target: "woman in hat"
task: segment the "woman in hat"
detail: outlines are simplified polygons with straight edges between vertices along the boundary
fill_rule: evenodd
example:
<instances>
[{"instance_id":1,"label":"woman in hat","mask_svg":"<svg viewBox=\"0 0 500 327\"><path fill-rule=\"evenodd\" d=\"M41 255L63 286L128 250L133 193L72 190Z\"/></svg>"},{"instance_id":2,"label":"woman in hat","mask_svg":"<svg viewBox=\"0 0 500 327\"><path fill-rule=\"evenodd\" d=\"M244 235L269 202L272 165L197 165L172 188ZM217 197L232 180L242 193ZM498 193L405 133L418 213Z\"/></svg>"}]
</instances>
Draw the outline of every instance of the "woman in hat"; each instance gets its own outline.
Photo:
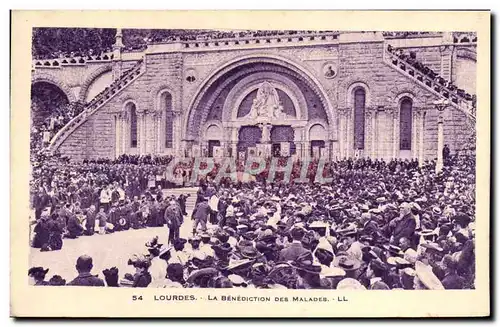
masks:
<instances>
[{"instance_id":1,"label":"woman in hat","mask_svg":"<svg viewBox=\"0 0 500 327\"><path fill-rule=\"evenodd\" d=\"M296 270L299 277L297 288L302 289L333 289L333 283L328 279L321 278L320 274L322 270L320 263L315 262L312 253L308 252L301 255L294 261L291 264Z\"/></svg>"},{"instance_id":2,"label":"woman in hat","mask_svg":"<svg viewBox=\"0 0 500 327\"><path fill-rule=\"evenodd\" d=\"M386 265L380 260L371 260L367 268L366 273L366 277L369 278L369 284L368 289L373 290L390 290L390 288L387 284L386 281L388 269Z\"/></svg>"},{"instance_id":3,"label":"woman in hat","mask_svg":"<svg viewBox=\"0 0 500 327\"><path fill-rule=\"evenodd\" d=\"M132 277L132 283L131 287L137 287L141 288L146 287L151 283L152 277L149 271L148 271L151 265L151 261L147 258L141 255L139 256L135 256L133 259L129 260L129 264L133 266L136 270L135 274Z\"/></svg>"},{"instance_id":4,"label":"woman in hat","mask_svg":"<svg viewBox=\"0 0 500 327\"><path fill-rule=\"evenodd\" d=\"M34 237L32 243L32 247L37 248L42 248L43 245L48 243L49 239L50 232L48 224L49 217L48 214L46 215L42 215L39 220L38 220L34 229L35 236Z\"/></svg>"},{"instance_id":5,"label":"woman in hat","mask_svg":"<svg viewBox=\"0 0 500 327\"><path fill-rule=\"evenodd\" d=\"M59 250L62 248L63 244L62 236L64 232L63 226L62 225L58 219L57 215L54 214L50 220L48 221L48 225L47 225L50 233L49 236L48 245L50 249L50 250L54 251Z\"/></svg>"},{"instance_id":6,"label":"woman in hat","mask_svg":"<svg viewBox=\"0 0 500 327\"><path fill-rule=\"evenodd\" d=\"M32 267L34 268L30 268L28 272L28 276L31 277L30 280L30 285L39 286L44 286L49 285L49 282L48 282L44 280L46 275L49 270L50 269L45 269L42 267Z\"/></svg>"}]
</instances>

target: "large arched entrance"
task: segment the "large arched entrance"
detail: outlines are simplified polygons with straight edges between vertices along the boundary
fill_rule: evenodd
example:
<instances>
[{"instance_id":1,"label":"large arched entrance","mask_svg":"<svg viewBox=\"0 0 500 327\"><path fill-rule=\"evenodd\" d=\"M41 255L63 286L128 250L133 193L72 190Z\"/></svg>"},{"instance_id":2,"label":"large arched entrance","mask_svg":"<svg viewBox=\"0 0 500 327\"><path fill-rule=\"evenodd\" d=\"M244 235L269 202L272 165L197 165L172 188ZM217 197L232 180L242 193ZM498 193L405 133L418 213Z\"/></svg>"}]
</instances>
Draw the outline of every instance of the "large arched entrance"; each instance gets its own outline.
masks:
<instances>
[{"instance_id":1,"label":"large arched entrance","mask_svg":"<svg viewBox=\"0 0 500 327\"><path fill-rule=\"evenodd\" d=\"M65 114L65 112L69 103L69 100L65 92L56 85L52 83L44 81L37 81L31 85L31 117L33 126L40 127L43 125L48 128L54 123L49 121L51 116L52 117L56 118Z\"/></svg>"},{"instance_id":2,"label":"large arched entrance","mask_svg":"<svg viewBox=\"0 0 500 327\"><path fill-rule=\"evenodd\" d=\"M328 129L333 129L335 120L333 110L323 91L308 73L287 62L272 58L251 58L238 61L223 68L205 82L192 102L187 119L184 138L189 144L202 146L216 141L224 147L224 152L239 156L244 152L246 157L249 150L268 155L288 156L297 154L296 148L307 147L308 136L305 131L310 120L320 121ZM220 140L208 140L201 132L206 130L214 121L225 129ZM335 135L328 130L326 135ZM329 142L328 137L324 142Z\"/></svg>"}]
</instances>

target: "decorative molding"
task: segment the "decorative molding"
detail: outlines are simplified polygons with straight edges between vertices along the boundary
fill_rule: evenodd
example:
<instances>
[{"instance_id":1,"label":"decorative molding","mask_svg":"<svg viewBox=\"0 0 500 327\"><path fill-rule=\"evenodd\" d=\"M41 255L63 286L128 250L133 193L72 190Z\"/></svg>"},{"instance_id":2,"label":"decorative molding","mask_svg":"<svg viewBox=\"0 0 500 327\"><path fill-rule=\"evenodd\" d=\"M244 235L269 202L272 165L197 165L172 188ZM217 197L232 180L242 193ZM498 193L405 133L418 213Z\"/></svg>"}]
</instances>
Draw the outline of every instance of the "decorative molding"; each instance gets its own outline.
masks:
<instances>
[{"instance_id":1,"label":"decorative molding","mask_svg":"<svg viewBox=\"0 0 500 327\"><path fill-rule=\"evenodd\" d=\"M222 68L216 67L213 71L198 88L193 99L188 107L188 118L185 123L184 129L191 134L194 128L194 111L197 110L198 105L202 97L212 84L219 80L223 75L233 70L246 64L257 63L268 63L273 64L287 68L294 72L298 73L304 81L320 99L324 107L329 120L333 122L334 118L332 112L332 107L331 103L327 97L322 85L313 74L306 69L295 60L291 58L269 54L254 53L250 55L238 56L223 64Z\"/></svg>"},{"instance_id":2,"label":"decorative molding","mask_svg":"<svg viewBox=\"0 0 500 327\"><path fill-rule=\"evenodd\" d=\"M96 78L107 72L109 72L113 70L113 66L111 65L105 65L99 67L90 73L83 83L81 85L81 89L80 89L78 97L79 101L85 101L85 98L87 94L89 88Z\"/></svg>"}]
</instances>

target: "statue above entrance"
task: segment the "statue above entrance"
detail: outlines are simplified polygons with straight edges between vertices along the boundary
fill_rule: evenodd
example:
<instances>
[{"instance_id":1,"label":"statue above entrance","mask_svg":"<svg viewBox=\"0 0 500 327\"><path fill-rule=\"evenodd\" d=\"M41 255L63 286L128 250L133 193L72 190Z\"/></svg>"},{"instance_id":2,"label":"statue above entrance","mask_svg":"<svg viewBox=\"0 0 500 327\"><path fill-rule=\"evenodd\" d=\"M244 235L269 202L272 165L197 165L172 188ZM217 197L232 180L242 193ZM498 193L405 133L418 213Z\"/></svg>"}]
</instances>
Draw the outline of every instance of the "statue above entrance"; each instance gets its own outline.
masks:
<instances>
[{"instance_id":1,"label":"statue above entrance","mask_svg":"<svg viewBox=\"0 0 500 327\"><path fill-rule=\"evenodd\" d=\"M249 119L261 121L267 121L277 119L284 119L293 118L286 114L282 105L277 91L272 84L268 81L264 81L259 87L256 97L253 100L252 106L249 113L242 119Z\"/></svg>"}]
</instances>

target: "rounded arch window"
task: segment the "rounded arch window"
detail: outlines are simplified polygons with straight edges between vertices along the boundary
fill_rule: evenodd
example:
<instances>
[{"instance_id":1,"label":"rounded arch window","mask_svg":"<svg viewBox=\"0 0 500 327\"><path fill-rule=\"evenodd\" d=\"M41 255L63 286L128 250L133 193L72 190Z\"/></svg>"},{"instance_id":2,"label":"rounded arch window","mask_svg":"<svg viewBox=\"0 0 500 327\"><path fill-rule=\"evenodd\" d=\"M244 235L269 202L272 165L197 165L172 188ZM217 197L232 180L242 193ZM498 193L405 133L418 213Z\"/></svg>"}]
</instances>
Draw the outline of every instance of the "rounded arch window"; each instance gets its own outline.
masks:
<instances>
[{"instance_id":1,"label":"rounded arch window","mask_svg":"<svg viewBox=\"0 0 500 327\"><path fill-rule=\"evenodd\" d=\"M138 143L137 134L138 136L137 129L137 118L136 105L132 102L128 102L126 105L126 109L130 115L130 147L133 148L137 148Z\"/></svg>"},{"instance_id":2,"label":"rounded arch window","mask_svg":"<svg viewBox=\"0 0 500 327\"><path fill-rule=\"evenodd\" d=\"M354 147L356 150L360 150L364 149L365 127L365 117L366 95L366 90L362 87L356 87L353 92L354 114Z\"/></svg>"},{"instance_id":3,"label":"rounded arch window","mask_svg":"<svg viewBox=\"0 0 500 327\"><path fill-rule=\"evenodd\" d=\"M400 102L400 150L411 150L412 132L412 108L413 102L410 98L406 97Z\"/></svg>"}]
</instances>

